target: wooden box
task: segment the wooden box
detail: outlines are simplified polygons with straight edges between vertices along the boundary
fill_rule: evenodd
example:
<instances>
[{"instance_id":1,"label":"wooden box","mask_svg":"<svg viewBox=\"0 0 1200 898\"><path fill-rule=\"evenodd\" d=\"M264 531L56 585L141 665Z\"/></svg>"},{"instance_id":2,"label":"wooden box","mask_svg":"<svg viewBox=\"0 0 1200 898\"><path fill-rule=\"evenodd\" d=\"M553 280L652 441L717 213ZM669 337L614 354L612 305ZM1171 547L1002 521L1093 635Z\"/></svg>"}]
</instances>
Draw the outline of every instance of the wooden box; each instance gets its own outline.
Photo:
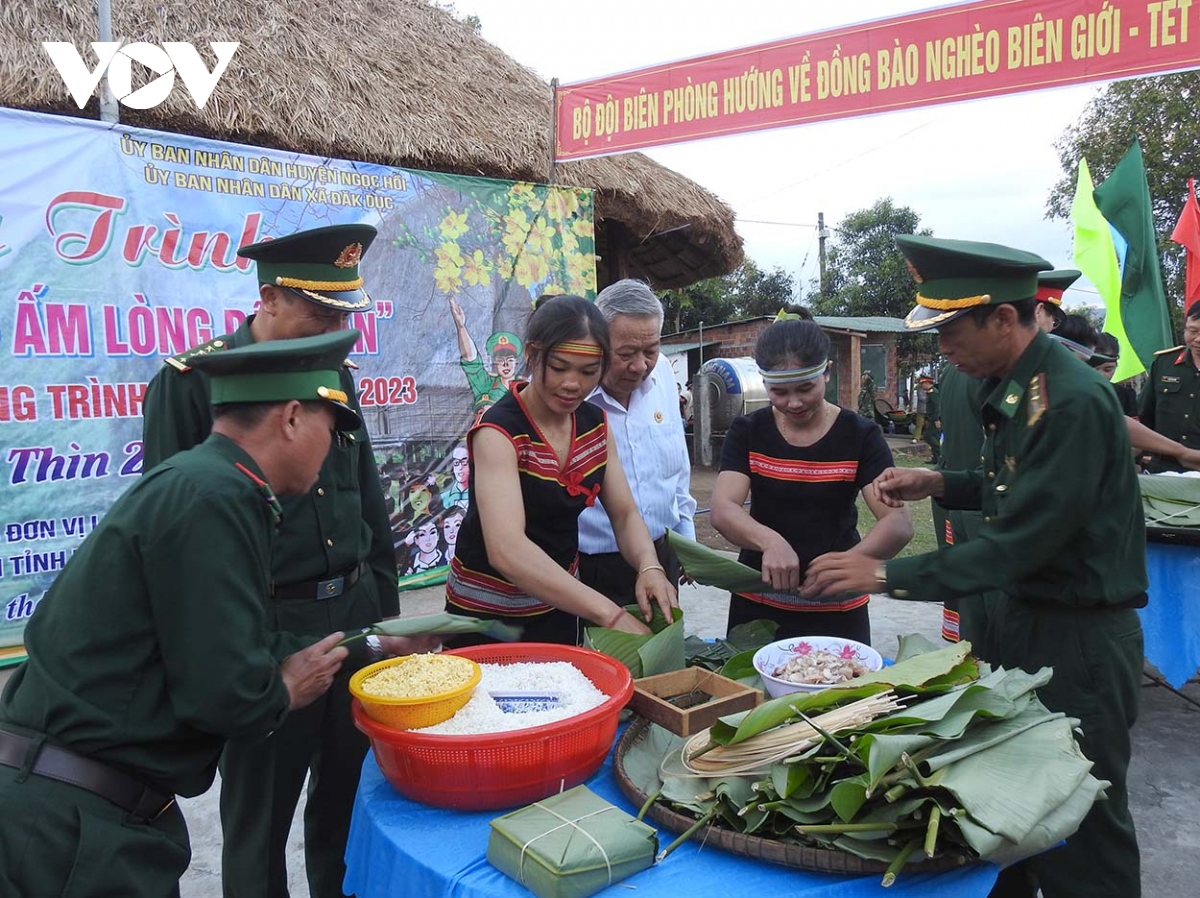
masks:
<instances>
[{"instance_id":1,"label":"wooden box","mask_svg":"<svg viewBox=\"0 0 1200 898\"><path fill-rule=\"evenodd\" d=\"M641 715L680 736L690 736L710 726L723 716L752 709L762 700L762 692L703 668L693 667L658 675L634 680L634 693L627 706Z\"/></svg>"}]
</instances>

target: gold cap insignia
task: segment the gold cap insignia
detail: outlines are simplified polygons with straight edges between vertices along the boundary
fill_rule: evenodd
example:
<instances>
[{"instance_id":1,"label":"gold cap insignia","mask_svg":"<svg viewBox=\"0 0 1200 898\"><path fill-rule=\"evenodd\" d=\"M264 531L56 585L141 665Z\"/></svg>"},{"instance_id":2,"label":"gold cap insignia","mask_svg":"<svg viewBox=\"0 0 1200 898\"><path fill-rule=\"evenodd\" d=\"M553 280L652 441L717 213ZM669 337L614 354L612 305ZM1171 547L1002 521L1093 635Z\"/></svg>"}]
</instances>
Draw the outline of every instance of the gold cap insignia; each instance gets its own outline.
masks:
<instances>
[{"instance_id":1,"label":"gold cap insignia","mask_svg":"<svg viewBox=\"0 0 1200 898\"><path fill-rule=\"evenodd\" d=\"M334 262L334 266L340 268L347 269L356 267L360 263L363 251L363 245L360 243L354 243L344 248Z\"/></svg>"},{"instance_id":2,"label":"gold cap insignia","mask_svg":"<svg viewBox=\"0 0 1200 898\"><path fill-rule=\"evenodd\" d=\"M906 259L905 262L906 266L915 282L919 284L923 283L924 279L912 262Z\"/></svg>"},{"instance_id":3,"label":"gold cap insignia","mask_svg":"<svg viewBox=\"0 0 1200 898\"><path fill-rule=\"evenodd\" d=\"M330 388L323 386L319 386L316 391L318 396L323 399L346 403L348 400L348 396L344 391Z\"/></svg>"}]
</instances>

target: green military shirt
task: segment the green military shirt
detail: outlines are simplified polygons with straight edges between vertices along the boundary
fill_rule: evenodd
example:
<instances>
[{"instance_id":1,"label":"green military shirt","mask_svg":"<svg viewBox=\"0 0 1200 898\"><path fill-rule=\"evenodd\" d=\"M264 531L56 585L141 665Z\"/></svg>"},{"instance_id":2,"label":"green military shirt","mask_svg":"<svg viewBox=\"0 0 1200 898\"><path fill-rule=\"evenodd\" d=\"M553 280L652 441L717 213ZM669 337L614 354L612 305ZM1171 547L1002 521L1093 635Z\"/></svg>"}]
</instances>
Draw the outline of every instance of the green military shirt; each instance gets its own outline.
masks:
<instances>
[{"instance_id":1,"label":"green military shirt","mask_svg":"<svg viewBox=\"0 0 1200 898\"><path fill-rule=\"evenodd\" d=\"M488 408L497 402L509 391L509 387L505 384L500 376L487 371L483 363L479 358L469 360L461 359L460 365L466 377L473 395L473 412L479 412Z\"/></svg>"},{"instance_id":2,"label":"green military shirt","mask_svg":"<svg viewBox=\"0 0 1200 898\"><path fill-rule=\"evenodd\" d=\"M347 445L335 441L321 469L317 485L304 496L281 497L284 518L274 550L273 582L280 585L329 578L353 568L361 561L368 561L377 583L381 606L378 619L399 614L397 579L391 529L378 472L367 432L364 427L348 435ZM179 451L202 442L211 430L212 419L207 376L186 367L186 356L172 358L148 384L144 404L144 473ZM190 352L218 351L254 343L250 328L253 316L232 334L223 336ZM359 412L352 373L343 369L343 387L354 409Z\"/></svg>"},{"instance_id":3,"label":"green military shirt","mask_svg":"<svg viewBox=\"0 0 1200 898\"><path fill-rule=\"evenodd\" d=\"M941 448L941 466L948 470L972 470L980 465L980 449L984 440L979 394L983 381L970 378L948 363L939 374L938 400L936 404L938 416L944 426Z\"/></svg>"},{"instance_id":4,"label":"green military shirt","mask_svg":"<svg viewBox=\"0 0 1200 898\"><path fill-rule=\"evenodd\" d=\"M1159 355L1154 359L1147 382L1140 397L1139 418L1143 424L1189 448L1200 449L1200 373L1190 351L1185 346ZM1154 466L1156 471L1183 471L1175 458L1158 457Z\"/></svg>"},{"instance_id":5,"label":"green military shirt","mask_svg":"<svg viewBox=\"0 0 1200 898\"><path fill-rule=\"evenodd\" d=\"M939 402L939 389L935 387L926 394L926 416L929 421L936 421L940 420Z\"/></svg>"},{"instance_id":6,"label":"green military shirt","mask_svg":"<svg viewBox=\"0 0 1200 898\"><path fill-rule=\"evenodd\" d=\"M278 517L261 490L239 464L261 480L263 474L248 454L225 436L213 435L193 451L178 455L132 485L118 500L61 571L24 630L29 659L13 676L0 703L0 721L49 736L49 741L129 771L161 791L196 796L210 788L225 739L264 737L281 724L290 702L275 659L298 650L310 640L268 633L263 598L270 582L272 547Z\"/></svg>"},{"instance_id":7,"label":"green military shirt","mask_svg":"<svg viewBox=\"0 0 1200 898\"><path fill-rule=\"evenodd\" d=\"M1018 359L1009 377L985 381L982 411L984 425L983 464L977 471L944 472L945 488L941 503L950 508L981 508L985 524L977 537L953 550L888 561L886 586L896 597L931 600L998 589L1023 599L1081 607L1124 603L1147 590L1144 525L1135 471L1130 463L1130 443L1114 392L1104 379L1040 332Z\"/></svg>"}]
</instances>

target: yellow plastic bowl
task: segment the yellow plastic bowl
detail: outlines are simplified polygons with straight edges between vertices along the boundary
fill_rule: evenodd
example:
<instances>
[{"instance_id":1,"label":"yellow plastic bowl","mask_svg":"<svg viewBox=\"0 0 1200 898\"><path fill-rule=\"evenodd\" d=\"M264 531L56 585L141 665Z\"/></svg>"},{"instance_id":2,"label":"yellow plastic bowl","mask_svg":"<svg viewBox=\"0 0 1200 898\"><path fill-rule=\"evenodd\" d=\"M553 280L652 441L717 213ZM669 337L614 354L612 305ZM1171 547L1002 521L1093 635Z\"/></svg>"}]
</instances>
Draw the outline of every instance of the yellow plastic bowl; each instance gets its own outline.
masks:
<instances>
[{"instance_id":1,"label":"yellow plastic bowl","mask_svg":"<svg viewBox=\"0 0 1200 898\"><path fill-rule=\"evenodd\" d=\"M360 669L350 679L349 688L353 696L359 700L366 714L375 721L389 727L406 730L427 727L447 720L469 701L480 681L482 672L477 662L455 655L438 655L434 657L447 659L445 663L460 667L465 663L473 669L468 682L445 692L412 698L389 698L365 693L362 689L363 681L381 670L404 664L412 655L382 660Z\"/></svg>"}]
</instances>

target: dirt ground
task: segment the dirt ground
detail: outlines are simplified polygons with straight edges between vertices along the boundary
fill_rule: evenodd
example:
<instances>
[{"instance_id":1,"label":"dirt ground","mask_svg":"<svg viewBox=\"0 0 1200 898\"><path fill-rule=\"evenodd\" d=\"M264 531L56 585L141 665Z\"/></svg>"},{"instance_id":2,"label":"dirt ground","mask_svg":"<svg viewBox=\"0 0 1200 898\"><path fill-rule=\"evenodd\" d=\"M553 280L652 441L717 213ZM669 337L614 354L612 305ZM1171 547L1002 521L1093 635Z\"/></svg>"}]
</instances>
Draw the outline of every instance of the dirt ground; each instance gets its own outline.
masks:
<instances>
[{"instance_id":1,"label":"dirt ground","mask_svg":"<svg viewBox=\"0 0 1200 898\"><path fill-rule=\"evenodd\" d=\"M707 510L710 506L710 498L716 480L717 470L696 466L691 469L691 493L696 500L698 512ZM725 540L712 526L709 514L699 512L694 519L697 541L713 549L737 552L737 547Z\"/></svg>"}]
</instances>

